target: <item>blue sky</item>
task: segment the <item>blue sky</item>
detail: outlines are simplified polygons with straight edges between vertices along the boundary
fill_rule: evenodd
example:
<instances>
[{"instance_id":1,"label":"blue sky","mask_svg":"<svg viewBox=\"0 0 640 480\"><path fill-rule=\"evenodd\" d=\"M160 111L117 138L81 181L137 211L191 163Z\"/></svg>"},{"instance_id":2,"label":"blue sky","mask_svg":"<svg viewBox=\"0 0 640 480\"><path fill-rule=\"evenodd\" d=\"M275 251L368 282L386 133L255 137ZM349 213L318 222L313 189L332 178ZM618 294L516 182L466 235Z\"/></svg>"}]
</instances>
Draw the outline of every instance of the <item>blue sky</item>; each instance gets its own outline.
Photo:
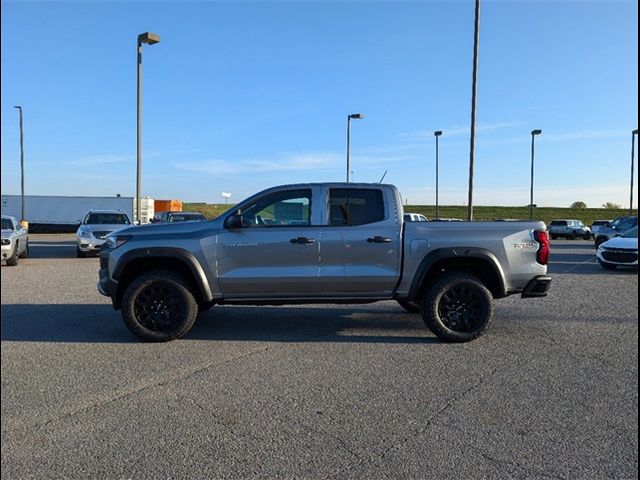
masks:
<instances>
[{"instance_id":1,"label":"blue sky","mask_svg":"<svg viewBox=\"0 0 640 480\"><path fill-rule=\"evenodd\" d=\"M351 170L355 181L378 181L387 169L386 182L396 184L410 204L434 203L435 169L433 130L444 130L440 143L440 203L463 205L467 198L473 23L473 1L429 2L111 2L1 1L1 113L2 193L19 193L19 137L17 103L25 108L26 194L97 195L134 195L136 139L136 36L148 30L161 35L161 43L144 47L143 194L158 198L177 198L189 201L223 202L221 191L232 192L232 202L277 183L344 180L346 114L363 111L365 119L352 122ZM529 199L530 129L541 128L544 134L536 139L536 204L543 206L566 206L579 199L596 208L608 200L628 207L631 133L638 120L638 11L636 2L483 1L481 13L474 204L479 205L526 205Z\"/></svg>"}]
</instances>

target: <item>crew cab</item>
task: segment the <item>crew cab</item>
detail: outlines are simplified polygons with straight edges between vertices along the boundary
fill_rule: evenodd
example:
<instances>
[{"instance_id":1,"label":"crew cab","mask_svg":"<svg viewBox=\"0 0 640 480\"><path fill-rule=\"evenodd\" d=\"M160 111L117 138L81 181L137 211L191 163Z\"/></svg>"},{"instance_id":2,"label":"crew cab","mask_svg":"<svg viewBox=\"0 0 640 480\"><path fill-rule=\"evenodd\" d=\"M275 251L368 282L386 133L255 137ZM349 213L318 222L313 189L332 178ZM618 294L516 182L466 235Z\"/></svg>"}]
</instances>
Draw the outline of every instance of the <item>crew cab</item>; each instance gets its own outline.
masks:
<instances>
[{"instance_id":1,"label":"crew cab","mask_svg":"<svg viewBox=\"0 0 640 480\"><path fill-rule=\"evenodd\" d=\"M408 310L419 310L426 325L442 340L457 342L473 340L485 331L492 317L495 299L518 293L523 297L541 297L546 295L552 279L546 275L550 246L545 224L541 222L404 222L402 200L396 187L382 184L317 183L279 186L265 190L245 200L211 221L139 226L119 231L109 236L100 254L99 292L110 297L115 308L120 309L126 326L143 341L165 341L179 338L190 330L199 312L214 305L235 304L271 305L316 303L368 303L385 300L396 300Z\"/></svg>"}]
</instances>

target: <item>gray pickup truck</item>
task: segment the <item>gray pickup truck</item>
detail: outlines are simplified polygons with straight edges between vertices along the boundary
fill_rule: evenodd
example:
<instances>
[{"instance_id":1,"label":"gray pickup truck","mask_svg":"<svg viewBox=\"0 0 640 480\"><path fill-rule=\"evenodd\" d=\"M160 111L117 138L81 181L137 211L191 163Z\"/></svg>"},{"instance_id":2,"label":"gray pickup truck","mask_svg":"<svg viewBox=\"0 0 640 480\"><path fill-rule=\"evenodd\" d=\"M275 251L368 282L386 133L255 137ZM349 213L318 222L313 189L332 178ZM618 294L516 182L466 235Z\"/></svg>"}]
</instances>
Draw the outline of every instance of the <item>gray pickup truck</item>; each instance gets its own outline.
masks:
<instances>
[{"instance_id":1,"label":"gray pickup truck","mask_svg":"<svg viewBox=\"0 0 640 480\"><path fill-rule=\"evenodd\" d=\"M190 330L199 312L218 304L280 305L286 304L367 303L384 300L396 300L408 311L420 312L426 324L436 336L446 341L461 342L472 340L484 332L493 316L493 300L515 294L525 297L545 297L552 279L546 275L550 247L545 224L541 222L404 222L402 202L398 191L393 185L341 183L281 185L261 192L245 200L217 218L211 221L138 226L115 232L108 239L100 254L99 292L111 298L114 308L121 309L124 322L133 333L144 341L166 341L182 337Z\"/></svg>"}]
</instances>

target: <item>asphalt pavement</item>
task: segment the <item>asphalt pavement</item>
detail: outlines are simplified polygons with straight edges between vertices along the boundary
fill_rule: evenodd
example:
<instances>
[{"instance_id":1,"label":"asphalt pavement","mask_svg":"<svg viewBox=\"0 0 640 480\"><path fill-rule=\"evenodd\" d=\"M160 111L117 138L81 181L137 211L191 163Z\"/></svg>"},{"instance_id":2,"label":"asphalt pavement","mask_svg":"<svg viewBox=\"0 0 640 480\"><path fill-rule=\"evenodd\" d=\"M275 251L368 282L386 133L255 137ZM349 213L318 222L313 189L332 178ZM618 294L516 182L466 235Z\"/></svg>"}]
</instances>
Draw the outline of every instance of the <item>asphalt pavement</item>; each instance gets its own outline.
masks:
<instances>
[{"instance_id":1,"label":"asphalt pavement","mask_svg":"<svg viewBox=\"0 0 640 480\"><path fill-rule=\"evenodd\" d=\"M32 235L31 258L1 269L2 478L208 479L213 478L470 478L638 478L638 271L603 271L595 261L592 241L553 241L550 271L553 281L549 296L542 299L509 298L497 301L493 325L482 338L463 345L441 343L425 328L419 315L407 313L393 301L366 305L255 307L215 307L202 315L185 339L164 344L140 344L128 331L107 298L96 293L98 259L76 259L72 235Z\"/></svg>"}]
</instances>

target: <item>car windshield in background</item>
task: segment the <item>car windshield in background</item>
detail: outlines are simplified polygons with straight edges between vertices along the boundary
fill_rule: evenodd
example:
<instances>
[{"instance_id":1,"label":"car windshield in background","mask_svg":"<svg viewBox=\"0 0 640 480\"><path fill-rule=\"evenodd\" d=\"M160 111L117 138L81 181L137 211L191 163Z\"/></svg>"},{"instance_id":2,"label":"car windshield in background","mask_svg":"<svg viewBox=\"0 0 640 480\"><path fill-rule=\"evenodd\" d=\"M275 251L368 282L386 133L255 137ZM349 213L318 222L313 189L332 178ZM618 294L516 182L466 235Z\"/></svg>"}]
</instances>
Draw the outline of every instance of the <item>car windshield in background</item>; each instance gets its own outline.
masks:
<instances>
[{"instance_id":1,"label":"car windshield in background","mask_svg":"<svg viewBox=\"0 0 640 480\"><path fill-rule=\"evenodd\" d=\"M638 227L635 227L627 232L623 235L621 236L624 238L638 238Z\"/></svg>"},{"instance_id":2,"label":"car windshield in background","mask_svg":"<svg viewBox=\"0 0 640 480\"><path fill-rule=\"evenodd\" d=\"M127 225L131 223L128 218L125 214L107 213L90 213L85 220L84 224L118 224Z\"/></svg>"},{"instance_id":3,"label":"car windshield in background","mask_svg":"<svg viewBox=\"0 0 640 480\"><path fill-rule=\"evenodd\" d=\"M185 214L185 215L178 214L174 214L169 217L169 222L173 222L196 221L206 221L206 217L202 215Z\"/></svg>"},{"instance_id":4,"label":"car windshield in background","mask_svg":"<svg viewBox=\"0 0 640 480\"><path fill-rule=\"evenodd\" d=\"M1 229L4 230L13 230L13 224L11 220L7 218L2 218L1 221Z\"/></svg>"}]
</instances>

